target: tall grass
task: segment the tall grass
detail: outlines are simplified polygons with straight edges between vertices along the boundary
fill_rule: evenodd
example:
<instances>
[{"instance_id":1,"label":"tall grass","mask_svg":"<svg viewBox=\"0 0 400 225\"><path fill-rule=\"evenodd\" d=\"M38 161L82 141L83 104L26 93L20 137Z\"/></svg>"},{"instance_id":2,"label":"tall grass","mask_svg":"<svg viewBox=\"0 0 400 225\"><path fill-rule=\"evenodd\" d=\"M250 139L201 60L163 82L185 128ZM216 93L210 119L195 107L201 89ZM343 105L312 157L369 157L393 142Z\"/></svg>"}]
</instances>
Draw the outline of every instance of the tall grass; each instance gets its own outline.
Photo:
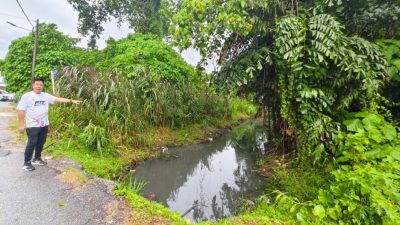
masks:
<instances>
[{"instance_id":1,"label":"tall grass","mask_svg":"<svg viewBox=\"0 0 400 225\"><path fill-rule=\"evenodd\" d=\"M176 84L163 80L157 75L144 70L136 76L129 78L112 73L102 74L90 69L81 72L75 68L65 69L56 83L56 88L59 95L64 97L81 99L83 103L78 107L54 107L55 123L60 123L56 126L66 130L72 127L83 132L82 138L95 149L102 151L104 146L109 145L103 139L113 137L116 145L129 145L137 146L150 145L152 140L144 134L148 128L156 126L179 128L213 118L222 118L225 111L222 97L217 96L213 90L204 84L191 84L189 80L182 84Z\"/></svg>"}]
</instances>

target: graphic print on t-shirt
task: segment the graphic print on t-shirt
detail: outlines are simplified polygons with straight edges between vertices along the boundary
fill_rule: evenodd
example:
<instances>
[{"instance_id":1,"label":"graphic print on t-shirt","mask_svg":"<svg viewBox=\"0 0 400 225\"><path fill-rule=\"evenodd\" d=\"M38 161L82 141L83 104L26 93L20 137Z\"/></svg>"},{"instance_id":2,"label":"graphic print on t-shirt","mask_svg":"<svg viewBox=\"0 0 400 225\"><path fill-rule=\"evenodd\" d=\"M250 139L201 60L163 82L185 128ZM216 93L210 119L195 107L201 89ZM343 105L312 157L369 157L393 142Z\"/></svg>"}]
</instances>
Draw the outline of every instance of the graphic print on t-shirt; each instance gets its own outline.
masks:
<instances>
[{"instance_id":1,"label":"graphic print on t-shirt","mask_svg":"<svg viewBox=\"0 0 400 225\"><path fill-rule=\"evenodd\" d=\"M27 123L30 123L29 126L41 127L45 127L47 125L46 122L47 120L48 122L48 105L46 101L44 100L40 100L32 99L33 104L33 108L29 109L33 112L29 117L27 114ZM32 124L35 123L37 124Z\"/></svg>"},{"instance_id":2,"label":"graphic print on t-shirt","mask_svg":"<svg viewBox=\"0 0 400 225\"><path fill-rule=\"evenodd\" d=\"M49 119L47 118L48 116L47 114L49 113L45 112L41 114L40 114L34 118L31 118L31 120L36 121L39 127L44 127L46 126L46 122L45 121Z\"/></svg>"},{"instance_id":3,"label":"graphic print on t-shirt","mask_svg":"<svg viewBox=\"0 0 400 225\"><path fill-rule=\"evenodd\" d=\"M46 105L45 104L46 101L35 101L34 106Z\"/></svg>"},{"instance_id":4,"label":"graphic print on t-shirt","mask_svg":"<svg viewBox=\"0 0 400 225\"><path fill-rule=\"evenodd\" d=\"M25 111L26 127L44 127L49 125L48 113L49 105L54 103L56 98L50 94L44 93L37 94L32 91L27 93L22 96L20 101L18 104L17 109L20 110Z\"/></svg>"}]
</instances>

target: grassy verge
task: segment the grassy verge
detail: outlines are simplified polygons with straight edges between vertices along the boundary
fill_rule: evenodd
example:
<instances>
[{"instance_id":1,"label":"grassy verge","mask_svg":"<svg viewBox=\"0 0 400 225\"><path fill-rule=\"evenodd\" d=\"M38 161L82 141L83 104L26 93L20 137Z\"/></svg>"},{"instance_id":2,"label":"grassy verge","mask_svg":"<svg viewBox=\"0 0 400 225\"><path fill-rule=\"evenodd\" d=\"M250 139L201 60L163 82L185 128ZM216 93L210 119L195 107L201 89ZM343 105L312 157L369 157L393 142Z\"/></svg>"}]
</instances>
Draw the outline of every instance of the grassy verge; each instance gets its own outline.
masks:
<instances>
[{"instance_id":1,"label":"grassy verge","mask_svg":"<svg viewBox=\"0 0 400 225\"><path fill-rule=\"evenodd\" d=\"M318 190L322 188L328 188L334 179L333 175L330 173L333 169L332 165L327 164L313 167L312 162L300 160L289 160L286 164L284 160L270 159L261 167L269 166L273 174L273 175L269 181L270 182L267 191L272 192L275 190L279 190L302 201L307 201L315 199L318 195Z\"/></svg>"}]
</instances>

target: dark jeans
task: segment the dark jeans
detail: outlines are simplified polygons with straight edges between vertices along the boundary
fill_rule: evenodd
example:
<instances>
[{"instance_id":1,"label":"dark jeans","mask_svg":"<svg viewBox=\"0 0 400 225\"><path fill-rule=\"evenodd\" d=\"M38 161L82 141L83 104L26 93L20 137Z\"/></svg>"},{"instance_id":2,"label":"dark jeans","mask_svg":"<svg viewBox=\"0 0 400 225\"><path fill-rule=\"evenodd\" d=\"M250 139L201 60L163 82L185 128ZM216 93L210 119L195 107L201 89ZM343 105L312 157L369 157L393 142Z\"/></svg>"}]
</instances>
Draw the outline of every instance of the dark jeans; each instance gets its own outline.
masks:
<instances>
[{"instance_id":1,"label":"dark jeans","mask_svg":"<svg viewBox=\"0 0 400 225\"><path fill-rule=\"evenodd\" d=\"M43 149L44 144L46 140L48 131L48 126L44 126L46 127L31 127L26 129L27 137L28 135L28 140L25 151L25 162L31 161L33 153L34 149L35 151L35 159L37 159L41 157L41 153Z\"/></svg>"}]
</instances>

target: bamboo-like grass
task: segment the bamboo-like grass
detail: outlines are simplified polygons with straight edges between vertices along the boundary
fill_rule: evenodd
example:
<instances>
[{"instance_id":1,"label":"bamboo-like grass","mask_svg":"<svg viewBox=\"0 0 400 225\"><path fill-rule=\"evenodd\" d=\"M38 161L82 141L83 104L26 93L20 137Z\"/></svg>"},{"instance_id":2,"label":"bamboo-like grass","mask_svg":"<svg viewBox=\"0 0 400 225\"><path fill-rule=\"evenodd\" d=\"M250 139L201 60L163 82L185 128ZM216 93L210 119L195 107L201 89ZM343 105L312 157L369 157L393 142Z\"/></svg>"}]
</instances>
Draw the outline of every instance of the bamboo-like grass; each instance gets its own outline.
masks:
<instances>
[{"instance_id":1,"label":"bamboo-like grass","mask_svg":"<svg viewBox=\"0 0 400 225\"><path fill-rule=\"evenodd\" d=\"M56 83L56 89L59 95L82 100L82 105L78 107L61 107L55 109L58 122L64 128L72 124L83 133L80 137L84 143L102 152L106 148L114 145L139 146L149 146L155 141L144 132L153 127L168 127L172 129L181 128L191 124L209 120L213 118L223 118L225 110L222 97L218 96L206 83L199 83L199 79L193 83L188 80L179 84L164 80L156 74L144 70L139 75L128 78L114 73L98 73L92 69L85 69L81 72L76 68L65 68ZM113 139L115 143L106 141L106 139Z\"/></svg>"}]
</instances>

